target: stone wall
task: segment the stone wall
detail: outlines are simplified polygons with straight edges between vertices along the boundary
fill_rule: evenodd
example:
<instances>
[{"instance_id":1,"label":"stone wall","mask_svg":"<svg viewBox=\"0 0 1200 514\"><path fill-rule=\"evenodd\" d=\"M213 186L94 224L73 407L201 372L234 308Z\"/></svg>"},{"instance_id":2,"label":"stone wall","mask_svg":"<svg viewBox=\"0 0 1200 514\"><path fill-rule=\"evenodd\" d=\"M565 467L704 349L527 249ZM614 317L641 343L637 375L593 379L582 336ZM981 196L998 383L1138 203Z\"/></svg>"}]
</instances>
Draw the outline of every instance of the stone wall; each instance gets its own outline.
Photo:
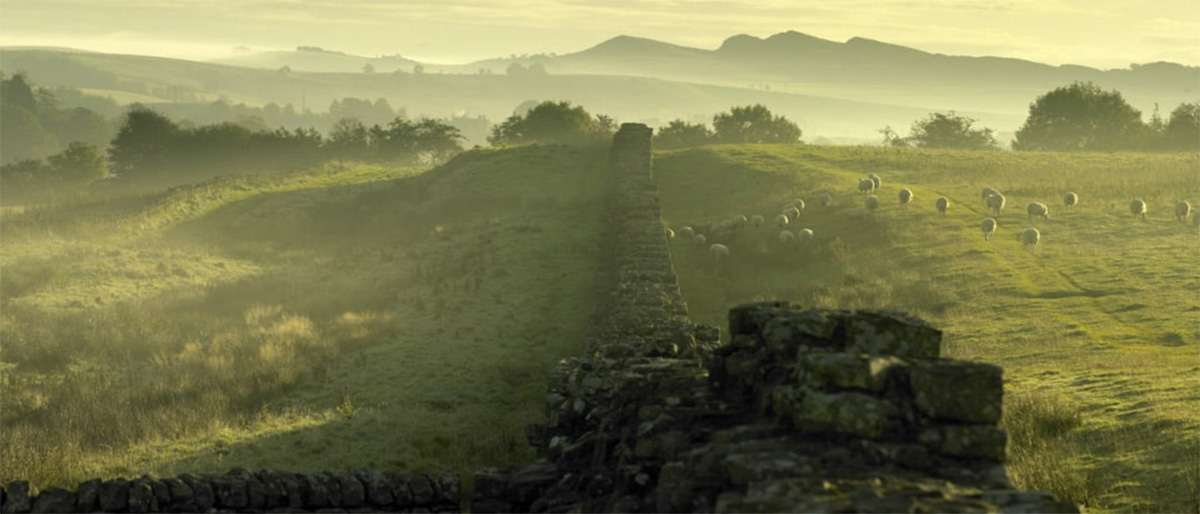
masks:
<instances>
[{"instance_id":1,"label":"stone wall","mask_svg":"<svg viewBox=\"0 0 1200 514\"><path fill-rule=\"evenodd\" d=\"M783 301L744 305L730 310L730 345L719 346L719 328L691 323L671 262L651 167L651 128L625 123L615 137L610 156L611 191L600 243L604 265L597 271L594 313L581 356L563 360L549 375L545 424L530 427L529 438L542 458L532 463L475 472L470 498L464 498L457 474L421 475L371 471L306 475L269 471L232 470L227 475L85 482L74 492L53 488L31 496L27 482L11 482L0 497L1 512L109 511L114 512L273 511L454 511L467 499L473 512L734 512L799 511L879 512L924 511L1078 512L1075 506L1042 493L1013 490L1002 467L1007 436L997 425L1001 413L1002 371L992 365L940 359L941 332L900 312L800 310Z\"/></svg>"}]
</instances>

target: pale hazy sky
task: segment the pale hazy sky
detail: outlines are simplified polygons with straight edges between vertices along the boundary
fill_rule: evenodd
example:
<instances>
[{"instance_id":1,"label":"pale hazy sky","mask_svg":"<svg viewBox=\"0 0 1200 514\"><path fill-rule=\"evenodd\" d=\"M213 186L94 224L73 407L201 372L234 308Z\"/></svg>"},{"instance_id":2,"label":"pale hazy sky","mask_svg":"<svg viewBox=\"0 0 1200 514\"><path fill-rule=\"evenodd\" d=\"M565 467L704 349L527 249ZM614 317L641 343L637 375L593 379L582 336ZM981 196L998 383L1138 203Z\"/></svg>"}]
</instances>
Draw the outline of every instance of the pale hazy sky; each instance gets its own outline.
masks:
<instances>
[{"instance_id":1,"label":"pale hazy sky","mask_svg":"<svg viewBox=\"0 0 1200 514\"><path fill-rule=\"evenodd\" d=\"M714 50L728 36L742 33L763 37L790 29L837 42L859 36L945 54L1007 56L1048 63L1113 68L1162 60L1200 66L1200 0L731 0L727 1L537 0L0 0L0 45L66 46L91 50L200 59L228 55L236 45L259 49L290 49L304 44L368 56L395 54L429 62L458 63L513 54L578 52L621 33L684 45Z\"/></svg>"}]
</instances>

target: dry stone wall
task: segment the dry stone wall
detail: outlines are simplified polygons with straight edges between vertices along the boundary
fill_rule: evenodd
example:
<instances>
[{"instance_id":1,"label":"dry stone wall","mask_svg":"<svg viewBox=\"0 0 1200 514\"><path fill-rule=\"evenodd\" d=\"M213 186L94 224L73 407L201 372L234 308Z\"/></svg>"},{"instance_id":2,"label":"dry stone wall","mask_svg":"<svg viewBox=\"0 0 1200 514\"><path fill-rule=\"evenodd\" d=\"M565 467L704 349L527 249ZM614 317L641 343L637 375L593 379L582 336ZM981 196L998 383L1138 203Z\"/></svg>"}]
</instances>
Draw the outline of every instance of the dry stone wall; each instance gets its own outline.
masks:
<instances>
[{"instance_id":1,"label":"dry stone wall","mask_svg":"<svg viewBox=\"0 0 1200 514\"><path fill-rule=\"evenodd\" d=\"M227 474L83 482L74 492L52 487L32 495L27 482L14 480L1 492L0 512L156 512L373 511L450 512L469 502L472 512L1078 512L1077 508L1048 494L1015 490L1002 467L1007 436L999 426L1003 386L1000 367L940 358L941 332L920 320L890 311L801 310L785 302L747 304L730 310L730 344L719 345L719 328L691 323L671 262L651 167L651 128L625 123L615 137L610 155L611 189L600 247L605 254L597 274L594 312L582 355L564 360L549 375L545 423L529 427L529 439L542 457L535 462L474 472L471 496L465 499L458 474L419 475L364 470L307 475L234 469Z\"/></svg>"}]
</instances>

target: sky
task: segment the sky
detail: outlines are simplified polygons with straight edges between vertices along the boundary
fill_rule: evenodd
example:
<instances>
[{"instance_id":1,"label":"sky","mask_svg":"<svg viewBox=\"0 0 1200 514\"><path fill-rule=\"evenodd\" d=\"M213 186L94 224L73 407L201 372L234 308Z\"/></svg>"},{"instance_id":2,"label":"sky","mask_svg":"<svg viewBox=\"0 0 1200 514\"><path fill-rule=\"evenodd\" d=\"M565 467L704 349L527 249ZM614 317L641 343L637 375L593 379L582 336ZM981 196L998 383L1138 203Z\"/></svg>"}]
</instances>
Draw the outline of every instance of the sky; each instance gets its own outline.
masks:
<instances>
[{"instance_id":1,"label":"sky","mask_svg":"<svg viewBox=\"0 0 1200 514\"><path fill-rule=\"evenodd\" d=\"M562 0L0 0L0 46L59 46L106 52L164 56L199 60L229 56L235 47L272 51L310 45L365 56L400 55L425 62L459 64L487 58L540 53L569 53L583 50L620 34L713 50L731 35L746 34L761 37L792 30L835 41L861 37L952 55L988 55L1019 58L1056 65L1076 64L1106 69L1162 60L1200 66L1200 0Z\"/></svg>"}]
</instances>

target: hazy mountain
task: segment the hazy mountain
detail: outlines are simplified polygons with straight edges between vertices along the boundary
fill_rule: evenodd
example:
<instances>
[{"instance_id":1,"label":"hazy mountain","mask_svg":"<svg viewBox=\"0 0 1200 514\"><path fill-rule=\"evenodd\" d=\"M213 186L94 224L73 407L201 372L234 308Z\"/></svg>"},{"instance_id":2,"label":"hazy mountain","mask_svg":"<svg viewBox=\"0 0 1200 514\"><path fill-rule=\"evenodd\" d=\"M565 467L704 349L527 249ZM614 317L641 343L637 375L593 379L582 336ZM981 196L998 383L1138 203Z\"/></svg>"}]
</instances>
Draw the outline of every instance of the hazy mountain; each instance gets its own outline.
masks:
<instances>
[{"instance_id":1,"label":"hazy mountain","mask_svg":"<svg viewBox=\"0 0 1200 514\"><path fill-rule=\"evenodd\" d=\"M375 72L392 72L396 70L412 71L419 62L398 55L375 57L360 56L314 47L306 47L302 46L293 51L240 52L230 57L211 60L215 63L257 68L265 68L275 70L285 67L295 71L345 73L363 72L365 66L371 66Z\"/></svg>"}]
</instances>

